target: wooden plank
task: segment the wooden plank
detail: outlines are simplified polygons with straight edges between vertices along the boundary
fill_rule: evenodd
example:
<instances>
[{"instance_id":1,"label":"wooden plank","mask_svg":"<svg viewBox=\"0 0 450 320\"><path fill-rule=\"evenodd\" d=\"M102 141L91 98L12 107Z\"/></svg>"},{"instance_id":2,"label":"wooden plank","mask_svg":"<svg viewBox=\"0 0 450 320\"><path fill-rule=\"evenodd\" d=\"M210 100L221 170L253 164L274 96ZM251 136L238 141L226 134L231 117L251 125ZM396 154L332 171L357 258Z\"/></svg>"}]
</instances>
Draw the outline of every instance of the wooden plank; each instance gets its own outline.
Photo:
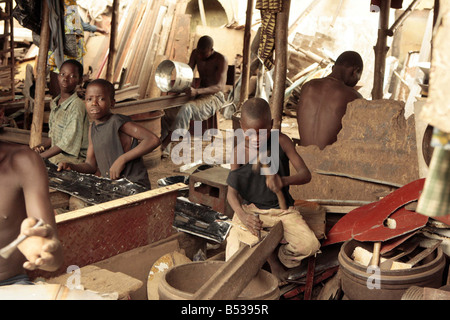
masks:
<instances>
[{"instance_id":1,"label":"wooden plank","mask_svg":"<svg viewBox=\"0 0 450 320\"><path fill-rule=\"evenodd\" d=\"M140 30L142 34L137 34L136 38L138 42L137 49L133 51L135 52L135 57L131 62L128 75L130 83L135 84L139 84L140 78L140 74L145 66L145 60L152 40L156 34L155 29L155 25L159 16L160 11L162 3L162 0L157 0L152 2L152 6L148 16L143 19L144 21L143 28Z\"/></svg>"},{"instance_id":2,"label":"wooden plank","mask_svg":"<svg viewBox=\"0 0 450 320\"><path fill-rule=\"evenodd\" d=\"M167 12L164 18L163 25L161 33L160 42L159 42L156 54L159 55L164 55L166 50L173 23L174 17L175 16L176 4L170 1L167 8Z\"/></svg>"},{"instance_id":3,"label":"wooden plank","mask_svg":"<svg viewBox=\"0 0 450 320\"><path fill-rule=\"evenodd\" d=\"M138 99L139 97L139 92L138 94L139 89L139 85L135 85L133 86L129 86L125 88L119 89L115 91L115 99L116 103L123 101L127 99Z\"/></svg>"},{"instance_id":4,"label":"wooden plank","mask_svg":"<svg viewBox=\"0 0 450 320\"><path fill-rule=\"evenodd\" d=\"M185 13L187 6L187 1L185 0L181 0L183 1L177 1L174 17L172 23L170 30L169 36L167 42L165 54L171 60L171 56L170 56L173 51L173 49L175 38L176 33L178 32L176 27L178 24L178 20L180 16L181 15L185 14Z\"/></svg>"},{"instance_id":5,"label":"wooden plank","mask_svg":"<svg viewBox=\"0 0 450 320\"><path fill-rule=\"evenodd\" d=\"M251 27L253 12L254 0L248 0L247 5L246 20L244 33L243 54L242 70L241 83L240 100L237 109L239 110L243 103L247 100L248 96L248 90L250 75L250 49L251 31Z\"/></svg>"},{"instance_id":6,"label":"wooden plank","mask_svg":"<svg viewBox=\"0 0 450 320\"><path fill-rule=\"evenodd\" d=\"M5 127L0 132L0 140L3 141L22 144L29 144L30 140L31 131L29 130L14 128L9 128ZM49 139L47 133L42 133L41 137L41 141L45 141Z\"/></svg>"},{"instance_id":7,"label":"wooden plank","mask_svg":"<svg viewBox=\"0 0 450 320\"><path fill-rule=\"evenodd\" d=\"M174 28L176 32L173 38L172 47L171 45L170 51L167 55L170 60L179 61L179 62L188 63L189 59L190 35L190 28L191 16L186 14L178 15L177 14Z\"/></svg>"},{"instance_id":8,"label":"wooden plank","mask_svg":"<svg viewBox=\"0 0 450 320\"><path fill-rule=\"evenodd\" d=\"M147 92L148 96L147 98L156 98L160 96L161 96L161 91L156 84L155 78L156 70L160 63L168 58L164 55L157 55L155 59L149 81Z\"/></svg>"},{"instance_id":9,"label":"wooden plank","mask_svg":"<svg viewBox=\"0 0 450 320\"><path fill-rule=\"evenodd\" d=\"M121 19L123 19L119 25L119 37L118 41L119 45L117 51L117 56L115 61L114 72L114 79L118 79L122 71L124 62L127 56L128 49L130 45L135 39L130 35L133 35L138 27L143 15L146 10L140 10L136 5L136 1L134 1L131 6L126 13Z\"/></svg>"},{"instance_id":10,"label":"wooden plank","mask_svg":"<svg viewBox=\"0 0 450 320\"><path fill-rule=\"evenodd\" d=\"M141 201L157 197L161 195L182 189L188 187L182 183L178 183L176 184L151 190L122 198L91 206L80 209L63 214L56 217L56 222L61 223L66 222L84 217L91 216L108 210L120 208L120 207L132 205Z\"/></svg>"},{"instance_id":11,"label":"wooden plank","mask_svg":"<svg viewBox=\"0 0 450 320\"><path fill-rule=\"evenodd\" d=\"M150 41L145 57L138 76L138 84L140 85L139 94L141 99L145 98L155 58L157 48L160 38L160 34L162 26L162 21L167 11L167 7L162 5L159 9L158 15L154 24L153 34Z\"/></svg>"},{"instance_id":12,"label":"wooden plank","mask_svg":"<svg viewBox=\"0 0 450 320\"><path fill-rule=\"evenodd\" d=\"M273 251L277 247L283 236L283 227L281 222L278 222L261 242L254 247L244 246L225 263L219 269L193 296L193 300L232 300L236 298L260 270L262 266Z\"/></svg>"},{"instance_id":13,"label":"wooden plank","mask_svg":"<svg viewBox=\"0 0 450 320\"><path fill-rule=\"evenodd\" d=\"M144 99L136 101L122 103L118 104L113 108L111 110L112 113L117 113L127 115L131 115L144 113L153 111L162 110L182 105L189 101L191 99L185 94L174 96L163 96L155 98Z\"/></svg>"},{"instance_id":14,"label":"wooden plank","mask_svg":"<svg viewBox=\"0 0 450 320\"><path fill-rule=\"evenodd\" d=\"M110 37L109 52L107 68L106 75L106 79L111 82L114 82L113 76L114 72L114 60L116 56L117 52L116 48L117 32L118 24L119 4L119 0L113 0L112 13L111 28Z\"/></svg>"}]
</instances>

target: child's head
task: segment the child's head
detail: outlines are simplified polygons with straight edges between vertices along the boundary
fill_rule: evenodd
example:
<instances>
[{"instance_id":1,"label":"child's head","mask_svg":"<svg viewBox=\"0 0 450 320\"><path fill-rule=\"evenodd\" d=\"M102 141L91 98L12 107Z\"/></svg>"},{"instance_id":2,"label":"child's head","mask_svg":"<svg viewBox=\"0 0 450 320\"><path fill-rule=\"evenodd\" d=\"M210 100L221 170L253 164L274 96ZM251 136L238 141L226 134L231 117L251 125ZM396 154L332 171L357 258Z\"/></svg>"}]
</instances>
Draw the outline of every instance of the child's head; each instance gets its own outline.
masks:
<instances>
[{"instance_id":1,"label":"child's head","mask_svg":"<svg viewBox=\"0 0 450 320\"><path fill-rule=\"evenodd\" d=\"M267 133L266 139L270 136L270 131L272 127L272 123L271 112L270 107L267 101L261 98L251 98L244 103L241 109L241 116L240 123L241 127L246 135L246 138L251 139L255 139L255 143L259 146L259 140L263 137L259 135L262 134Z\"/></svg>"},{"instance_id":2,"label":"child's head","mask_svg":"<svg viewBox=\"0 0 450 320\"><path fill-rule=\"evenodd\" d=\"M86 110L92 120L100 122L108 119L110 114L111 114L110 109L114 106L115 102L114 98L115 90L113 84L106 80L102 79L96 79L89 83L86 89L85 98Z\"/></svg>"},{"instance_id":3,"label":"child's head","mask_svg":"<svg viewBox=\"0 0 450 320\"><path fill-rule=\"evenodd\" d=\"M60 70L58 77L58 81L61 93L73 93L78 85L81 84L83 75L83 66L79 61L71 59L72 60L67 60L61 65Z\"/></svg>"}]
</instances>

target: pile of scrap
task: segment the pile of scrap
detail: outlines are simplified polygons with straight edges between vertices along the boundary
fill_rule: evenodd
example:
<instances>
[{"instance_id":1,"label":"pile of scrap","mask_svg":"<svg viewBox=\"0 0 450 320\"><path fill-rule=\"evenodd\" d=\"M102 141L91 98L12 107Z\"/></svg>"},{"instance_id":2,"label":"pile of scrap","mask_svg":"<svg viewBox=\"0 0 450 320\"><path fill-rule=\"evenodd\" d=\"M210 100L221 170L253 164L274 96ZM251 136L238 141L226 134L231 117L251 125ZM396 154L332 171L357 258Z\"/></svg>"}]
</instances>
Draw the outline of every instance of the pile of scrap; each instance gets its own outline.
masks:
<instances>
[{"instance_id":1,"label":"pile of scrap","mask_svg":"<svg viewBox=\"0 0 450 320\"><path fill-rule=\"evenodd\" d=\"M446 237L450 228L450 220L448 216L438 217L433 219L415 212L415 205L424 186L424 179L418 179L398 189L380 200L358 208L349 212L336 223L327 234L327 239L322 243L323 248L333 245L344 243L339 254L340 275L342 288L347 297L351 299L400 299L410 286L424 286L434 288L438 288L446 284L447 279L442 275L446 263L443 253L448 254L448 245ZM368 267L380 268L380 290L370 290L367 285L357 287L353 278L357 275L364 274L369 278L372 274ZM416 274L420 268L427 266L432 263L437 265L427 270L430 280L424 279ZM409 279L402 284L402 273ZM393 280L398 282L392 286ZM391 280L391 285L385 283Z\"/></svg>"}]
</instances>

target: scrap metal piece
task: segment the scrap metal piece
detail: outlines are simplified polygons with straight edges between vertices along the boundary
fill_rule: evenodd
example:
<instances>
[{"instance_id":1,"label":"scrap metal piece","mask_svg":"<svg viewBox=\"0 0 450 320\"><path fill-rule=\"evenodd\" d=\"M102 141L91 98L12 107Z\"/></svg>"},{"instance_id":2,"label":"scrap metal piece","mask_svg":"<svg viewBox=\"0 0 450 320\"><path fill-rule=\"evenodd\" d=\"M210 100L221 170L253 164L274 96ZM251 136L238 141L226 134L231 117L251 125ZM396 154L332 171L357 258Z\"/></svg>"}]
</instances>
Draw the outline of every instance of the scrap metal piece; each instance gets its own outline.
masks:
<instances>
[{"instance_id":1,"label":"scrap metal piece","mask_svg":"<svg viewBox=\"0 0 450 320\"><path fill-rule=\"evenodd\" d=\"M360 207L351 211L339 220L330 230L325 241L322 245L323 246L346 241L353 238L362 241L385 241L400 236L424 226L428 220L428 217L422 215L405 209L405 205L418 199L423 188L425 179L418 179L400 188L378 201ZM389 229L383 224L387 218L396 219L397 229Z\"/></svg>"},{"instance_id":2,"label":"scrap metal piece","mask_svg":"<svg viewBox=\"0 0 450 320\"><path fill-rule=\"evenodd\" d=\"M57 171L57 166L45 159L45 164L47 169L49 180L49 187L54 189L71 195L78 198L91 205L102 203L147 191L148 189L138 184L132 182L125 178L114 180L96 176L91 174L85 174L70 170Z\"/></svg>"},{"instance_id":3,"label":"scrap metal piece","mask_svg":"<svg viewBox=\"0 0 450 320\"><path fill-rule=\"evenodd\" d=\"M179 231L181 231L201 237L221 244L226 238L232 226L228 217L206 206L192 202L184 197L178 197L175 206L175 217L173 223L173 227Z\"/></svg>"}]
</instances>

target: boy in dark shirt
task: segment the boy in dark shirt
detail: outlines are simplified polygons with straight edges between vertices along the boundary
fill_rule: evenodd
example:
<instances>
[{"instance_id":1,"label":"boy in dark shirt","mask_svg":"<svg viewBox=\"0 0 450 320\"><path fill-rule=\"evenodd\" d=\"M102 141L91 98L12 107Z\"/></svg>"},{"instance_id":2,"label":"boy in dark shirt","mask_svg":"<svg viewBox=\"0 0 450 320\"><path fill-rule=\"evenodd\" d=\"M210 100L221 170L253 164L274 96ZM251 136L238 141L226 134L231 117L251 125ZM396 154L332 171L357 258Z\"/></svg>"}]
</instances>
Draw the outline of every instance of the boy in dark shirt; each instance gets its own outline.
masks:
<instances>
[{"instance_id":1,"label":"boy in dark shirt","mask_svg":"<svg viewBox=\"0 0 450 320\"><path fill-rule=\"evenodd\" d=\"M93 122L89 129L89 145L85 162L81 164L76 164L64 162L58 164L58 170L67 169L71 169L80 172L94 174L98 168L102 176L112 179L117 179L123 177L131 181L142 185L150 189L150 183L146 169L142 160L142 156L150 152L160 145L160 140L155 134L133 122L128 116L111 113L110 109L114 106L114 88L111 83L103 79L96 79L87 86L85 96L86 110Z\"/></svg>"},{"instance_id":2,"label":"boy in dark shirt","mask_svg":"<svg viewBox=\"0 0 450 320\"><path fill-rule=\"evenodd\" d=\"M246 138L238 144L234 151L234 160L231 165L231 170L227 180L228 186L227 200L235 213L233 219L234 225L227 240L226 256L228 260L238 249L240 242L252 245L258 242L258 234L262 232L262 228L272 226L278 221L282 221L284 230L284 238L287 243L278 249L278 257L274 255L268 259L273 273L282 281L286 280L287 274L280 262L286 267L291 268L299 265L302 259L315 253L319 250L320 244L314 233L307 225L298 211L293 208L294 201L289 193L289 186L309 183L311 175L303 160L297 152L291 139L284 134L276 132L271 133L272 122L269 104L265 100L258 98L252 98L245 102L241 110L241 127ZM255 171L254 158L267 143L271 160L270 167L279 169L269 174L262 174L259 168ZM282 199L286 202L286 208L281 208L277 195L281 191L283 195ZM276 143L272 145L272 139L268 139L275 133L279 133L279 139L274 139ZM289 169L291 163L297 172L291 176ZM244 162L239 160L241 150L245 150Z\"/></svg>"}]
</instances>

